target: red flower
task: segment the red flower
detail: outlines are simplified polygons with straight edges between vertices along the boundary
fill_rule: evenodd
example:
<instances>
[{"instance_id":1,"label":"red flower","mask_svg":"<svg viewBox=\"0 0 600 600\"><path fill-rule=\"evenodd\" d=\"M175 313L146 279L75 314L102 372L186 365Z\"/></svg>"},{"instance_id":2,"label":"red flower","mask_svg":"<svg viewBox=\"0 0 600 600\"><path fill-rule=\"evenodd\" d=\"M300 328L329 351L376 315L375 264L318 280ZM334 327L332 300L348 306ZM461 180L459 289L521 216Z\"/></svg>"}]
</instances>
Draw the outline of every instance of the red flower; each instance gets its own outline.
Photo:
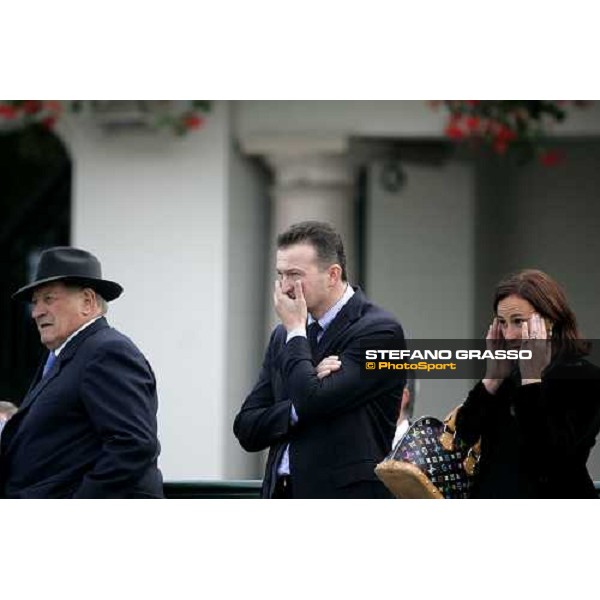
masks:
<instances>
[{"instance_id":1,"label":"red flower","mask_svg":"<svg viewBox=\"0 0 600 600\"><path fill-rule=\"evenodd\" d=\"M466 119L466 124L469 131L473 133L478 131L480 127L481 121L480 117L476 116L471 116Z\"/></svg>"},{"instance_id":2,"label":"red flower","mask_svg":"<svg viewBox=\"0 0 600 600\"><path fill-rule=\"evenodd\" d=\"M25 100L23 103L23 110L25 114L32 115L38 112L42 109L42 103L37 100Z\"/></svg>"},{"instance_id":3,"label":"red flower","mask_svg":"<svg viewBox=\"0 0 600 600\"><path fill-rule=\"evenodd\" d=\"M201 127L204 123L204 119L196 115L187 115L184 120L184 124L187 129L197 129Z\"/></svg>"},{"instance_id":4,"label":"red flower","mask_svg":"<svg viewBox=\"0 0 600 600\"><path fill-rule=\"evenodd\" d=\"M549 167L553 167L564 162L564 153L558 150L554 149L544 151L539 158L542 165Z\"/></svg>"},{"instance_id":5,"label":"red flower","mask_svg":"<svg viewBox=\"0 0 600 600\"><path fill-rule=\"evenodd\" d=\"M502 125L498 131L496 135L496 139L508 143L513 141L517 138L517 134L512 130L508 126Z\"/></svg>"},{"instance_id":6,"label":"red flower","mask_svg":"<svg viewBox=\"0 0 600 600\"><path fill-rule=\"evenodd\" d=\"M464 134L462 130L456 126L452 125L451 125L446 128L445 132L447 136L451 139L458 140L463 138Z\"/></svg>"},{"instance_id":7,"label":"red flower","mask_svg":"<svg viewBox=\"0 0 600 600\"><path fill-rule=\"evenodd\" d=\"M63 108L60 102L55 100L51 100L49 101L45 101L44 104L47 109L51 112L56 114L60 114L62 112L62 108Z\"/></svg>"},{"instance_id":8,"label":"red flower","mask_svg":"<svg viewBox=\"0 0 600 600\"><path fill-rule=\"evenodd\" d=\"M53 116L49 116L42 120L42 125L48 129L52 129L55 126L57 118Z\"/></svg>"},{"instance_id":9,"label":"red flower","mask_svg":"<svg viewBox=\"0 0 600 600\"><path fill-rule=\"evenodd\" d=\"M0 105L0 117L2 117L6 119L12 119L16 117L17 113L16 109L12 106L2 104L4 105Z\"/></svg>"},{"instance_id":10,"label":"red flower","mask_svg":"<svg viewBox=\"0 0 600 600\"><path fill-rule=\"evenodd\" d=\"M450 120L445 130L445 133L450 139L459 140L465 137L465 133L461 127L460 128L461 116L453 115Z\"/></svg>"}]
</instances>

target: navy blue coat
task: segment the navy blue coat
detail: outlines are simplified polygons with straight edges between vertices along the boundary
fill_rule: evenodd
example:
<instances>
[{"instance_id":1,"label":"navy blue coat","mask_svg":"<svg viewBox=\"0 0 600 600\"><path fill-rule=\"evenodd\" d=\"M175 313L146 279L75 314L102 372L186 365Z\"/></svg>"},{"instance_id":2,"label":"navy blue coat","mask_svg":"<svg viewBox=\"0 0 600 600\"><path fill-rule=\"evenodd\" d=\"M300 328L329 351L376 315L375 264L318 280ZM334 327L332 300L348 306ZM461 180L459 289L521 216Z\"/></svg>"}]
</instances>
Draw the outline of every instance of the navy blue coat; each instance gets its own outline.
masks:
<instances>
[{"instance_id":1,"label":"navy blue coat","mask_svg":"<svg viewBox=\"0 0 600 600\"><path fill-rule=\"evenodd\" d=\"M105 318L100 318L77 335L65 346L47 376L40 382L42 365L17 413L7 424L0 439L0 495L9 498L129 498L162 497L162 478L156 462L161 448L157 439L157 398L155 377L148 362L131 340L109 326Z\"/></svg>"},{"instance_id":2,"label":"navy blue coat","mask_svg":"<svg viewBox=\"0 0 600 600\"><path fill-rule=\"evenodd\" d=\"M318 346L318 354L313 357L306 337L295 337L286 344L287 330L280 324L272 333L258 381L244 403L234 422L234 432L243 448L250 452L270 448L262 490L263 497L272 497L276 480L276 472L286 445L290 443L290 466L294 498L392 497L373 472L375 467L390 451L405 380L403 376L384 378L368 378L360 373L364 360L361 339L394 340L400 349L405 347L403 329L393 316L367 300L358 289L326 330ZM338 355L342 363L342 369L321 380L317 379L315 366L328 355ZM298 416L298 423L292 427L290 420L292 402Z\"/></svg>"}]
</instances>

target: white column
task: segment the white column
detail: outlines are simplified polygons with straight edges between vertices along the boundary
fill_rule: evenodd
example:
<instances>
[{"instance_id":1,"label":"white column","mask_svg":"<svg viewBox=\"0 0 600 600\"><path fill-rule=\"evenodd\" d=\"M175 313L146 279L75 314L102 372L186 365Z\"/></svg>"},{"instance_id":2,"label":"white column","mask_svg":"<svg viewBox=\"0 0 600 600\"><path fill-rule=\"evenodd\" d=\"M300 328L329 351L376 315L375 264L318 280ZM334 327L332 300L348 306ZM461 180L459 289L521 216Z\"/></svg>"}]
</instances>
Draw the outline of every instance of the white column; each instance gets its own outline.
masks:
<instances>
[{"instance_id":1,"label":"white column","mask_svg":"<svg viewBox=\"0 0 600 600\"><path fill-rule=\"evenodd\" d=\"M162 447L160 464L165 480L191 480L223 477L225 472L225 444L235 444L227 418L225 395L226 383L234 378L226 361L228 270L227 260L229 128L227 106L218 102L202 131L182 139L168 133L137 132L109 134L101 130L91 116L84 115L61 119L61 131L72 155L74 167L72 237L73 243L95 253L101 261L104 275L121 283L125 289L123 296L110 305L109 322L133 339L148 358L157 376L159 400L159 435Z\"/></svg>"},{"instance_id":2,"label":"white column","mask_svg":"<svg viewBox=\"0 0 600 600\"><path fill-rule=\"evenodd\" d=\"M316 136L269 135L263 136L247 136L241 140L242 149L247 153L261 156L272 169L273 183L271 190L271 218L269 263L267 267L269 290L275 279L276 236L295 223L307 220L325 221L331 224L341 235L346 253L348 279L352 282L356 281L355 212L355 181L353 169L348 157L348 145L346 136L336 135ZM265 340L278 321L273 308L271 294L267 298Z\"/></svg>"},{"instance_id":3,"label":"white column","mask_svg":"<svg viewBox=\"0 0 600 600\"><path fill-rule=\"evenodd\" d=\"M346 137L334 135L328 136L282 136L249 136L242 140L242 147L247 153L261 156L271 168L273 173L273 184L271 190L271 260L274 261L274 246L277 235L294 223L306 220L328 221L341 235L346 252L350 280L356 277L356 242L355 225L356 203L354 170L347 154L348 146ZM274 278L274 262L272 269Z\"/></svg>"},{"instance_id":4,"label":"white column","mask_svg":"<svg viewBox=\"0 0 600 600\"><path fill-rule=\"evenodd\" d=\"M355 263L355 236L354 225L355 206L353 173L345 157L341 155L314 154L294 156L279 155L267 157L273 169L275 181L271 192L272 202L272 229L273 239L292 224L304 220L328 221L342 236L350 269Z\"/></svg>"}]
</instances>

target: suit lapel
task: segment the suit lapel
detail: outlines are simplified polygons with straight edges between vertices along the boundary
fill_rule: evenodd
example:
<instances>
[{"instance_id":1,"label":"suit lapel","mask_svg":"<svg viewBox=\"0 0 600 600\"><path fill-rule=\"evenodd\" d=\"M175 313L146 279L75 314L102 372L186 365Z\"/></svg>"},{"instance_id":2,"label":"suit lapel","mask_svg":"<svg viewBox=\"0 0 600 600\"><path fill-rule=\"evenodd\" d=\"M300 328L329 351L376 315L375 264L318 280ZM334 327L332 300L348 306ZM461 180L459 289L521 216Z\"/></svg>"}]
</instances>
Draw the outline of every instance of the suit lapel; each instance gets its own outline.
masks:
<instances>
[{"instance_id":1,"label":"suit lapel","mask_svg":"<svg viewBox=\"0 0 600 600\"><path fill-rule=\"evenodd\" d=\"M57 358L55 363L47 374L45 378L40 379L43 367L43 363L39 367L34 380L34 383L27 393L20 407L19 412L25 411L53 379L57 377L64 366L71 360L79 346L90 336L96 332L108 326L105 318L101 317L74 337L65 347Z\"/></svg>"},{"instance_id":2,"label":"suit lapel","mask_svg":"<svg viewBox=\"0 0 600 600\"><path fill-rule=\"evenodd\" d=\"M359 318L365 303L365 298L362 292L359 288L355 288L355 293L330 324L325 331L317 347L317 355L314 361L319 362L324 357L329 355L338 353L338 349L335 347L343 333Z\"/></svg>"},{"instance_id":3,"label":"suit lapel","mask_svg":"<svg viewBox=\"0 0 600 600\"><path fill-rule=\"evenodd\" d=\"M45 363L47 354L39 364L35 374L31 382L30 386L25 395L24 399L26 399L36 386L39 382L42 376ZM22 406L23 402L21 405Z\"/></svg>"},{"instance_id":4,"label":"suit lapel","mask_svg":"<svg viewBox=\"0 0 600 600\"><path fill-rule=\"evenodd\" d=\"M30 406L33 401L49 383L51 381L58 375L60 368L60 358L59 356L50 370L44 378L40 380L41 374L39 368L38 371L39 377L36 377L36 381L27 394L18 411L24 411Z\"/></svg>"}]
</instances>

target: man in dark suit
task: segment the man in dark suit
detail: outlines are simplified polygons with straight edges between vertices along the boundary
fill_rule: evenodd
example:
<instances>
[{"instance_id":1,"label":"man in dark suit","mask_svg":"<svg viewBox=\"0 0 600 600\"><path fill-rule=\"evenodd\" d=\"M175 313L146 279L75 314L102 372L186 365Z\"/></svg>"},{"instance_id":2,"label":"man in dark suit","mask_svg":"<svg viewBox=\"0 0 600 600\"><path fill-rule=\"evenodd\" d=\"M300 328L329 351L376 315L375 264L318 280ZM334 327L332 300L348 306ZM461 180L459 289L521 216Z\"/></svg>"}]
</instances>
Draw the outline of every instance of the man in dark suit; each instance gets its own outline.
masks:
<instances>
[{"instance_id":1,"label":"man in dark suit","mask_svg":"<svg viewBox=\"0 0 600 600\"><path fill-rule=\"evenodd\" d=\"M360 343L364 340L394 341L399 349L405 347L402 328L392 315L368 301L360 289L351 287L347 280L344 249L340 236L327 223L305 222L293 226L277 238L277 272L274 296L275 308L281 322L272 333L258 381L235 418L234 432L245 451L257 451L270 448L263 485L262 496L270 498L361 498L392 497L374 473L375 466L390 451L405 377L369 378L360 373L364 358Z\"/></svg>"},{"instance_id":2,"label":"man in dark suit","mask_svg":"<svg viewBox=\"0 0 600 600\"><path fill-rule=\"evenodd\" d=\"M118 283L102 279L100 262L89 252L71 247L54 247L42 253L34 281L16 292L13 297L32 301L32 313L43 345L49 350L17 412L6 425L0 440L0 495L9 498L136 498L162 497L162 478L156 463L160 448L157 438L157 401L155 377L148 362L131 340L109 326L104 316L108 302L118 297L123 289Z\"/></svg>"}]
</instances>

